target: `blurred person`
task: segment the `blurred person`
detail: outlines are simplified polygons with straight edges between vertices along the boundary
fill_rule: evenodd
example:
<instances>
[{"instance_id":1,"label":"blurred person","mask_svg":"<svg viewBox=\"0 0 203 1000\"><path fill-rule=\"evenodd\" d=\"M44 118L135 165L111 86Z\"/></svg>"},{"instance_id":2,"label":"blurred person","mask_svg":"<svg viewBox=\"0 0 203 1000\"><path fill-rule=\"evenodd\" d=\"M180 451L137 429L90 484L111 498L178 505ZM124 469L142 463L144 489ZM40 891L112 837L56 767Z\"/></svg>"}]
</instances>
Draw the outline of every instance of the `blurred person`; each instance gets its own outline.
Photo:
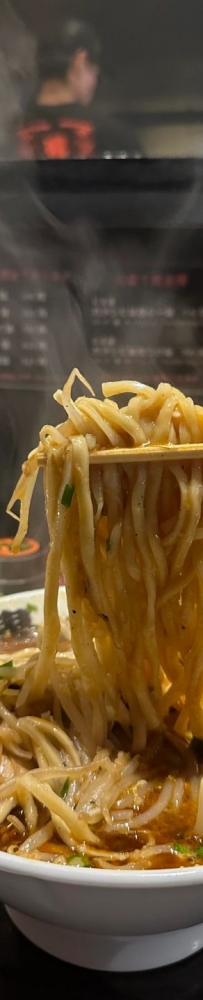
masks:
<instances>
[{"instance_id":1,"label":"blurred person","mask_svg":"<svg viewBox=\"0 0 203 1000\"><path fill-rule=\"evenodd\" d=\"M116 115L113 119L108 115L100 116L91 110L91 106L97 87L100 71L101 48L95 32L89 25L79 21L61 21L53 25L51 34L47 32L46 36L39 41L37 52L37 84L34 97L29 103L24 115L24 120L18 131L19 153L23 158L46 159L86 158L99 156L108 151L114 153L123 150L136 155L140 153L134 130L127 128L125 123L120 123Z\"/></svg>"},{"instance_id":2,"label":"blurred person","mask_svg":"<svg viewBox=\"0 0 203 1000\"><path fill-rule=\"evenodd\" d=\"M90 157L96 153L96 127L91 115L87 110L93 99L99 76L100 47L96 36L91 28L82 22L74 21L62 21L53 26L53 34L47 33L45 38L39 40L37 54L37 84L34 99L30 101L25 113L23 126L19 130L20 154L25 157L56 159L74 157Z\"/></svg>"}]
</instances>

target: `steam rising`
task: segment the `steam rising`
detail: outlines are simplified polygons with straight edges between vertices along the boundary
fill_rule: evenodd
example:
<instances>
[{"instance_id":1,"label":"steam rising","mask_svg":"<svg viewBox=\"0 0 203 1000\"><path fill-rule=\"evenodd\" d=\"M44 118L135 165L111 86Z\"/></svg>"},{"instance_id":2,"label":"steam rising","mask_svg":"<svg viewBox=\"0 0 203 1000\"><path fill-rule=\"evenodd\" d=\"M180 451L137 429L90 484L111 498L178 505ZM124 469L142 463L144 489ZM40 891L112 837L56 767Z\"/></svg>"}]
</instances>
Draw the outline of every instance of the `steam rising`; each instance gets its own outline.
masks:
<instances>
[{"instance_id":1,"label":"steam rising","mask_svg":"<svg viewBox=\"0 0 203 1000\"><path fill-rule=\"evenodd\" d=\"M35 46L31 35L27 30L22 20L17 16L8 0L1 0L0 11L0 160L15 159L17 153L16 134L16 125L19 120L25 98L31 88L34 77L34 62Z\"/></svg>"},{"instance_id":2,"label":"steam rising","mask_svg":"<svg viewBox=\"0 0 203 1000\"><path fill-rule=\"evenodd\" d=\"M43 292L44 286L44 275L54 270L60 272L63 267L71 265L71 277L51 287L52 296L48 307L48 357L41 391L37 393L31 392L36 401L29 409L28 419L27 400L19 435L21 455L17 447L16 462L19 466L25 454L36 441L39 425L55 419L56 404L51 401L52 391L63 383L69 371L78 365L99 395L102 380L112 375L108 362L104 372L91 355L88 345L89 304L91 297L112 293L115 275L119 268L119 256L115 247L112 255L107 249L102 231L88 220L83 218L68 225L58 219L44 203L37 186L37 174L33 165L33 183L32 188L25 185L21 219L19 214L17 230L8 220L6 212L0 207L0 251L2 259L6 255L11 265L22 272L21 295L27 291L28 283L26 272L33 268L39 272L37 288ZM0 160L14 160L17 156L16 130L25 98L33 86L35 70L35 46L32 37L6 0L2 0L0 18ZM177 210L164 220L160 219L160 236L157 255L148 267L156 267L158 271L166 269L173 256L176 261L181 230L199 214L197 210L200 182L200 164L196 169L194 181L189 192L181 194ZM152 348L148 363L152 378L156 376L157 366L157 350L162 347L163 333L154 323L152 330ZM120 330L123 351L127 350L129 335L139 344L140 335L135 318L129 326L121 325ZM22 322L18 293L13 290L17 336ZM22 391L18 403L12 403L15 428L19 427L18 410L22 417L23 395ZM142 267L141 240L137 234L134 238L135 271L138 260ZM11 416L11 401L4 393L4 401L8 424ZM132 360L132 378L137 378L136 360ZM165 224L171 229L166 238L161 228ZM162 379L169 378L162 361ZM174 293L170 304L176 304L176 293ZM170 332L172 340L176 333ZM23 228L19 225L23 218ZM122 303L122 290L119 299Z\"/></svg>"}]
</instances>

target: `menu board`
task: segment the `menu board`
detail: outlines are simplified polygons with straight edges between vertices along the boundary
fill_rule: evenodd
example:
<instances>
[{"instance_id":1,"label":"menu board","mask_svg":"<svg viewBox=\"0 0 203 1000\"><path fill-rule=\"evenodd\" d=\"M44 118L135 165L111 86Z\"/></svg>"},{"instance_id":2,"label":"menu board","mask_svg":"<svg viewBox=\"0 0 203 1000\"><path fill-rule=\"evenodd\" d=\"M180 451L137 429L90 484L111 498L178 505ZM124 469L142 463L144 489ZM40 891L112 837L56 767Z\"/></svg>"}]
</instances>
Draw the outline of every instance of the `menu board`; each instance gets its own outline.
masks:
<instances>
[{"instance_id":1,"label":"menu board","mask_svg":"<svg viewBox=\"0 0 203 1000\"><path fill-rule=\"evenodd\" d=\"M15 271L2 271L0 273L0 380L4 383L15 381L15 385L19 382L29 382L34 375L37 382L43 380L43 373L47 365L48 333L48 296L46 287L42 289L31 283L29 276L26 290L25 286L25 277L22 283Z\"/></svg>"},{"instance_id":2,"label":"menu board","mask_svg":"<svg viewBox=\"0 0 203 1000\"><path fill-rule=\"evenodd\" d=\"M101 367L111 372L112 378L136 378L140 381L154 384L166 380L182 388L186 393L203 394L203 277L202 270L197 271L155 272L148 274L141 272L122 273L115 277L114 287L107 295L98 294L93 297L91 305L90 348L93 357Z\"/></svg>"},{"instance_id":3,"label":"menu board","mask_svg":"<svg viewBox=\"0 0 203 1000\"><path fill-rule=\"evenodd\" d=\"M65 324L65 312L60 309L61 297L61 289L68 281L71 273L64 269L59 270L24 269L20 272L10 267L0 269L0 385L17 388L41 389L52 381L56 373L51 362L53 355L51 345L56 335L56 316ZM53 314L54 309L56 315L53 323Z\"/></svg>"},{"instance_id":4,"label":"menu board","mask_svg":"<svg viewBox=\"0 0 203 1000\"><path fill-rule=\"evenodd\" d=\"M0 268L0 385L18 389L28 388L33 391L54 388L63 381L72 367L76 366L85 369L86 376L95 372L96 386L105 378L131 378L156 385L161 381L169 381L197 399L203 398L203 270L200 253L198 261L182 261L157 268L153 263L153 253L148 253L147 261L142 260L136 233L130 237L129 246L121 233L113 246L111 241L103 247L103 266L98 280L98 268L92 276L91 289L84 286L81 294L81 278L71 260L70 254L58 270L25 269L21 273L11 268ZM72 307L78 310L76 325Z\"/></svg>"}]
</instances>

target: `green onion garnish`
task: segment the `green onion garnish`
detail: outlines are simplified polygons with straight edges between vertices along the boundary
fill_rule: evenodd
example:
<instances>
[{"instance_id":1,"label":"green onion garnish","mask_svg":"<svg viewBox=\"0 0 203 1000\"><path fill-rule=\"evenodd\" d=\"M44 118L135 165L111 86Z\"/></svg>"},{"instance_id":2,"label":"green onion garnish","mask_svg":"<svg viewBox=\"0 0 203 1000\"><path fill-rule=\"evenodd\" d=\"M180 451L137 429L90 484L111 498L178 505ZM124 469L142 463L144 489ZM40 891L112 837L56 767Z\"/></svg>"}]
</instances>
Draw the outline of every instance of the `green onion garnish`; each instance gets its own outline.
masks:
<instances>
[{"instance_id":1,"label":"green onion garnish","mask_svg":"<svg viewBox=\"0 0 203 1000\"><path fill-rule=\"evenodd\" d=\"M64 783L62 787L60 792L60 796L61 798L65 798L66 795L69 787L69 779L67 778Z\"/></svg>"},{"instance_id":2,"label":"green onion garnish","mask_svg":"<svg viewBox=\"0 0 203 1000\"><path fill-rule=\"evenodd\" d=\"M75 488L74 484L66 484L63 493L61 501L62 504L68 508L70 507Z\"/></svg>"},{"instance_id":3,"label":"green onion garnish","mask_svg":"<svg viewBox=\"0 0 203 1000\"><path fill-rule=\"evenodd\" d=\"M11 670L12 672L13 664L13 660L11 660L1 664L0 669L4 673L0 673L0 679L5 679L8 675L9 677Z\"/></svg>"},{"instance_id":4,"label":"green onion garnish","mask_svg":"<svg viewBox=\"0 0 203 1000\"><path fill-rule=\"evenodd\" d=\"M185 854L187 855L193 853L194 853L190 847L178 843L174 843L172 846L173 850L181 854Z\"/></svg>"},{"instance_id":5,"label":"green onion garnish","mask_svg":"<svg viewBox=\"0 0 203 1000\"><path fill-rule=\"evenodd\" d=\"M195 857L203 857L203 846L192 847L192 846L180 844L175 842L172 846L173 850L181 854L185 855L189 855Z\"/></svg>"},{"instance_id":6,"label":"green onion garnish","mask_svg":"<svg viewBox=\"0 0 203 1000\"><path fill-rule=\"evenodd\" d=\"M74 854L69 857L66 858L66 864L71 866L82 867L91 867L89 859L87 855L79 854Z\"/></svg>"},{"instance_id":7,"label":"green onion garnish","mask_svg":"<svg viewBox=\"0 0 203 1000\"><path fill-rule=\"evenodd\" d=\"M30 612L36 611L38 610L36 605L31 603L29 603L26 605L26 609Z\"/></svg>"}]
</instances>

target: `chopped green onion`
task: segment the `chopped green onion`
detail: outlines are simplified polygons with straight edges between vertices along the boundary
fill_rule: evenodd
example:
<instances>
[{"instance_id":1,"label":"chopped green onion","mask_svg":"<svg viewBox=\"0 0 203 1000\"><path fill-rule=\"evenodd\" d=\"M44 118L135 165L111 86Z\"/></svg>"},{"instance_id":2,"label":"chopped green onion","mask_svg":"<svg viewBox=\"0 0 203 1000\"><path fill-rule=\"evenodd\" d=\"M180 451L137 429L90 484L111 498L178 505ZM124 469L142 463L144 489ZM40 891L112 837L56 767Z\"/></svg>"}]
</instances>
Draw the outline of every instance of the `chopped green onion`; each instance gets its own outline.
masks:
<instances>
[{"instance_id":1,"label":"chopped green onion","mask_svg":"<svg viewBox=\"0 0 203 1000\"><path fill-rule=\"evenodd\" d=\"M71 866L82 867L91 867L89 859L87 855L79 854L74 854L69 857L66 858L66 864Z\"/></svg>"},{"instance_id":2,"label":"chopped green onion","mask_svg":"<svg viewBox=\"0 0 203 1000\"><path fill-rule=\"evenodd\" d=\"M203 846L199 846L199 847L195 849L195 854L198 856L203 857Z\"/></svg>"},{"instance_id":3,"label":"chopped green onion","mask_svg":"<svg viewBox=\"0 0 203 1000\"><path fill-rule=\"evenodd\" d=\"M13 661L12 659L8 661L7 661L2 664L1 665L1 669L7 668L9 667L10 669L13 665Z\"/></svg>"},{"instance_id":4,"label":"chopped green onion","mask_svg":"<svg viewBox=\"0 0 203 1000\"><path fill-rule=\"evenodd\" d=\"M0 673L0 679L4 679L7 677L9 677L11 670L12 672L13 664L13 660L10 660L0 665L0 670L4 672L2 673Z\"/></svg>"},{"instance_id":5,"label":"chopped green onion","mask_svg":"<svg viewBox=\"0 0 203 1000\"><path fill-rule=\"evenodd\" d=\"M107 539L106 544L106 550L108 553L111 549L111 546L110 535Z\"/></svg>"},{"instance_id":6,"label":"chopped green onion","mask_svg":"<svg viewBox=\"0 0 203 1000\"><path fill-rule=\"evenodd\" d=\"M62 787L60 792L60 796L61 798L65 798L66 795L69 787L69 779L67 778L64 783Z\"/></svg>"},{"instance_id":7,"label":"chopped green onion","mask_svg":"<svg viewBox=\"0 0 203 1000\"><path fill-rule=\"evenodd\" d=\"M178 843L174 843L172 846L173 850L181 854L185 854L187 855L193 853L194 853L190 847Z\"/></svg>"},{"instance_id":8,"label":"chopped green onion","mask_svg":"<svg viewBox=\"0 0 203 1000\"><path fill-rule=\"evenodd\" d=\"M68 508L70 507L75 488L76 487L72 484L66 484L63 493L61 501L62 504Z\"/></svg>"},{"instance_id":9,"label":"chopped green onion","mask_svg":"<svg viewBox=\"0 0 203 1000\"><path fill-rule=\"evenodd\" d=\"M37 605L30 603L29 602L26 606L26 610L27 610L30 612L39 610L37 608Z\"/></svg>"},{"instance_id":10,"label":"chopped green onion","mask_svg":"<svg viewBox=\"0 0 203 1000\"><path fill-rule=\"evenodd\" d=\"M203 845L197 846L198 847L187 846L182 844L176 843L175 842L172 846L174 851L175 851L181 854L188 855L195 857L203 857Z\"/></svg>"},{"instance_id":11,"label":"chopped green onion","mask_svg":"<svg viewBox=\"0 0 203 1000\"><path fill-rule=\"evenodd\" d=\"M193 737L190 743L190 747L194 753L200 761L203 761L203 740L197 737Z\"/></svg>"}]
</instances>

